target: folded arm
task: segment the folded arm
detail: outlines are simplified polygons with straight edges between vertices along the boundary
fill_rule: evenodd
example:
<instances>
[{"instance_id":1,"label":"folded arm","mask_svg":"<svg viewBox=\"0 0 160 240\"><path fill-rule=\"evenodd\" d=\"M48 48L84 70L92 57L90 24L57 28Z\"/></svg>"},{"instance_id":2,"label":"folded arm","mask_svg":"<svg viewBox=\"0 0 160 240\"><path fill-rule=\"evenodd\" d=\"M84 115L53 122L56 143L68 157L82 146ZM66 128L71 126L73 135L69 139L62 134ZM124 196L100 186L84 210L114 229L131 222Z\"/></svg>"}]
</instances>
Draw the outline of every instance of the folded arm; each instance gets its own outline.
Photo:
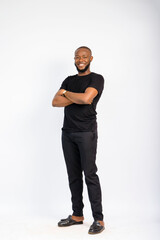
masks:
<instances>
[{"instance_id":1,"label":"folded arm","mask_svg":"<svg viewBox=\"0 0 160 240\"><path fill-rule=\"evenodd\" d=\"M74 103L77 104L91 104L94 98L97 96L98 92L95 88L89 87L84 91L86 92L82 93L76 93L68 91L65 92L65 96L63 96L63 91L64 93L65 89L61 89L57 92L52 101L52 106L55 107L65 107Z\"/></svg>"},{"instance_id":2,"label":"folded arm","mask_svg":"<svg viewBox=\"0 0 160 240\"><path fill-rule=\"evenodd\" d=\"M65 94L65 96L66 98L74 103L79 104L91 104L94 98L97 96L98 92L95 88L89 87L85 90L85 92L83 93L76 93L68 91Z\"/></svg>"}]
</instances>

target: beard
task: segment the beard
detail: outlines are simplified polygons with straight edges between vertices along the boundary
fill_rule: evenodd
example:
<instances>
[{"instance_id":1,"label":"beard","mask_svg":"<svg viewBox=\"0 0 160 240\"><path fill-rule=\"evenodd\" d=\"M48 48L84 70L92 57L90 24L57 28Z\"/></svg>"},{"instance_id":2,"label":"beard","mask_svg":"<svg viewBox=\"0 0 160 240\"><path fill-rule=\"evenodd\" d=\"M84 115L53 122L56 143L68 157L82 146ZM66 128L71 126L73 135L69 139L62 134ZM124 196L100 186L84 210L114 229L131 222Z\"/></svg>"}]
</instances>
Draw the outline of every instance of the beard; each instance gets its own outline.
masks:
<instances>
[{"instance_id":1,"label":"beard","mask_svg":"<svg viewBox=\"0 0 160 240\"><path fill-rule=\"evenodd\" d=\"M76 65L75 63L75 65L78 72L83 73L88 70L88 69L90 65L90 63L83 69L79 69Z\"/></svg>"}]
</instances>

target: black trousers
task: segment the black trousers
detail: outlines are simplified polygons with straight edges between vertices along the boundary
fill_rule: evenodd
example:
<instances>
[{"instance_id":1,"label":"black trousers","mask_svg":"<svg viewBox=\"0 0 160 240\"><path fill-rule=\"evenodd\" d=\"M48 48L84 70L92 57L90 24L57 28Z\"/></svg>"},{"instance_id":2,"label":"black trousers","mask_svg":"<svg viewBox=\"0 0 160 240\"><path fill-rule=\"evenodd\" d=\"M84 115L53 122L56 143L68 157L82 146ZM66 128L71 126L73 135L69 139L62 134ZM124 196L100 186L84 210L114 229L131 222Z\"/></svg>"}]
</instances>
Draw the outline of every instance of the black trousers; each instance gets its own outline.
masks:
<instances>
[{"instance_id":1,"label":"black trousers","mask_svg":"<svg viewBox=\"0 0 160 240\"><path fill-rule=\"evenodd\" d=\"M94 220L103 220L102 208L101 197L101 189L99 179L97 173L97 167L95 161L96 161L97 141L97 132L75 132L69 133L62 130L62 143L63 151L67 169L70 191L71 189L73 216L83 216L83 207L84 207L82 194L83 190L83 178L82 173L84 170L85 181L87 186L89 198L91 205L92 213Z\"/></svg>"}]
</instances>

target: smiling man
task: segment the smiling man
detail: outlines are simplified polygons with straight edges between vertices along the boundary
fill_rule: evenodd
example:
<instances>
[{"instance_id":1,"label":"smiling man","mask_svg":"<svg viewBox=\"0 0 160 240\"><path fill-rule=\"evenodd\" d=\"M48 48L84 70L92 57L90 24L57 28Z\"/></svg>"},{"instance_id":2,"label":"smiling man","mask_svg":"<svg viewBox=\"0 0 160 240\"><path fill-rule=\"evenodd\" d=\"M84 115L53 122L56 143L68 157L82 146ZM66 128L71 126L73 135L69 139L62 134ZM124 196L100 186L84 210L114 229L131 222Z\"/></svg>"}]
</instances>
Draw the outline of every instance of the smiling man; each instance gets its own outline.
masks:
<instances>
[{"instance_id":1,"label":"smiling man","mask_svg":"<svg viewBox=\"0 0 160 240\"><path fill-rule=\"evenodd\" d=\"M83 177L82 173L84 172L85 180L87 186L89 198L91 205L92 213L94 221L88 232L90 234L96 234L102 232L104 229L104 225L102 209L101 187L97 173L96 159L97 143L97 133L96 106L101 96L104 85L104 80L101 75L90 71L90 64L93 59L92 52L88 47L82 46L75 51L75 65L79 74L77 74L66 78L63 82L59 90L53 99L52 106L57 107L65 107L64 116L64 121L62 131L62 145L68 176L72 199L72 207L73 213L66 218L59 221L58 226L61 227L69 226L77 224L83 224L84 217L83 216L83 206L84 208L82 192L83 194Z\"/></svg>"}]
</instances>

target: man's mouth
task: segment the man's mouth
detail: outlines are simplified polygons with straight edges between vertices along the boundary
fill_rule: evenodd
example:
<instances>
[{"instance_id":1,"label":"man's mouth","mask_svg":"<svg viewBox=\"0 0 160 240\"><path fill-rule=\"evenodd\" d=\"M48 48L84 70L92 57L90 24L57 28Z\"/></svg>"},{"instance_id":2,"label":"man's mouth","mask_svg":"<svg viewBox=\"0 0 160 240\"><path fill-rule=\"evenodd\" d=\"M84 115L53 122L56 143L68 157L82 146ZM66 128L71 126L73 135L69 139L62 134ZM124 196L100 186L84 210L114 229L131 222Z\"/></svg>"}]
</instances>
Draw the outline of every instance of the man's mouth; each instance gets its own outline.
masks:
<instances>
[{"instance_id":1,"label":"man's mouth","mask_svg":"<svg viewBox=\"0 0 160 240\"><path fill-rule=\"evenodd\" d=\"M82 63L81 63L77 65L80 67L84 67L86 65Z\"/></svg>"}]
</instances>

